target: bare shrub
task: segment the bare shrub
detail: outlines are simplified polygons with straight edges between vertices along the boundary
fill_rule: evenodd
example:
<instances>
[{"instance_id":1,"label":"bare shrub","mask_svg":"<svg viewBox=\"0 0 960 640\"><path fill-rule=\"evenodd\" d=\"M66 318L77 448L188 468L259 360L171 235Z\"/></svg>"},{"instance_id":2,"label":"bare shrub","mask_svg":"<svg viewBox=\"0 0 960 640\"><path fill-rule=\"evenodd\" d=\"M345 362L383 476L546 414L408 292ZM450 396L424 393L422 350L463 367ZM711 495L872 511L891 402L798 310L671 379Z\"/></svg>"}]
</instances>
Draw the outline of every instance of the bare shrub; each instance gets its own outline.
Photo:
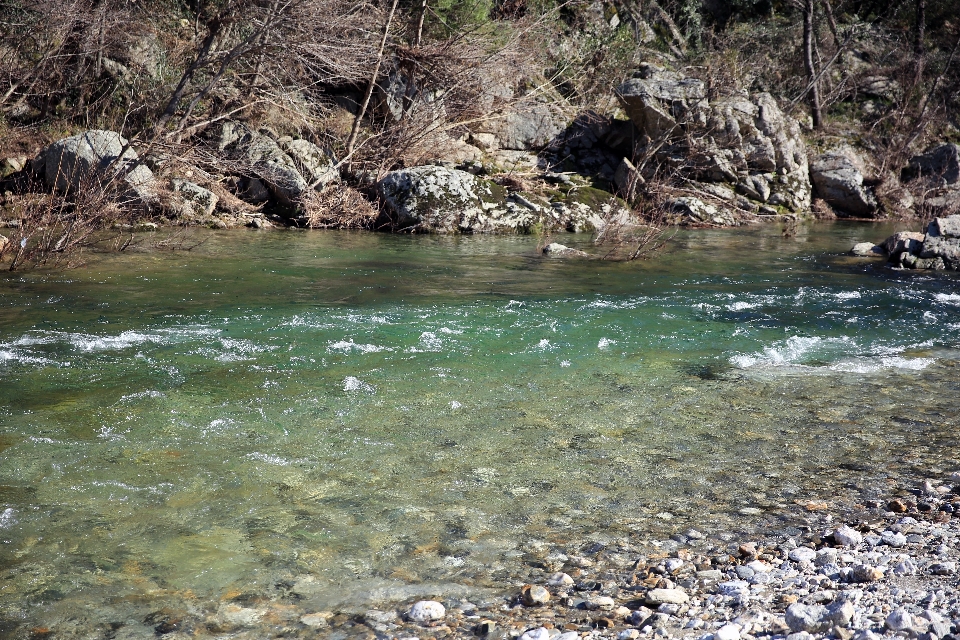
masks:
<instances>
[{"instance_id":1,"label":"bare shrub","mask_svg":"<svg viewBox=\"0 0 960 640\"><path fill-rule=\"evenodd\" d=\"M331 185L319 192L313 191L308 193L299 204L302 211L301 219L307 227L315 229L335 228L340 229L372 229L378 215L376 207L356 189L339 185Z\"/></svg>"}]
</instances>

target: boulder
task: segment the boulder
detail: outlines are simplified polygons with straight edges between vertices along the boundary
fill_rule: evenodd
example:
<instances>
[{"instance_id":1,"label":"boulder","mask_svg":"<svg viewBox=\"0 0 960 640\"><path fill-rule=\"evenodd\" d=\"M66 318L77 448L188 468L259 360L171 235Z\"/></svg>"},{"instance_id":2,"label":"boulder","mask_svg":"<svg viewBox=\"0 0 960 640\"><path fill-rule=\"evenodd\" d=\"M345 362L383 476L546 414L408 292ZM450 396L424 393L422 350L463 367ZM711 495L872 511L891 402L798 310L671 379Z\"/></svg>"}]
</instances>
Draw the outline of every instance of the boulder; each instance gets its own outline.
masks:
<instances>
[{"instance_id":1,"label":"boulder","mask_svg":"<svg viewBox=\"0 0 960 640\"><path fill-rule=\"evenodd\" d=\"M637 76L623 83L617 88L616 93L626 112L639 131L653 141L674 135L678 135L702 118L702 108L706 106L706 87L703 81L647 65L638 72Z\"/></svg>"},{"instance_id":2,"label":"boulder","mask_svg":"<svg viewBox=\"0 0 960 640\"><path fill-rule=\"evenodd\" d=\"M48 187L58 191L69 192L95 184L104 186L111 184L117 187L118 200L122 204L138 208L148 208L157 202L156 183L152 170L140 163L137 153L128 146L128 141L118 133L106 130L89 130L80 134L59 140L44 149L33 164L34 171L42 174Z\"/></svg>"},{"instance_id":3,"label":"boulder","mask_svg":"<svg viewBox=\"0 0 960 640\"><path fill-rule=\"evenodd\" d=\"M929 224L918 257L922 259L935 260L939 258L947 269L956 270L960 269L960 214L944 218L937 218ZM925 263L925 268L935 268L937 262Z\"/></svg>"},{"instance_id":4,"label":"boulder","mask_svg":"<svg viewBox=\"0 0 960 640\"><path fill-rule=\"evenodd\" d=\"M285 205L295 204L312 188L320 188L336 178L329 161L320 149L308 141L289 138L274 139L268 132L252 130L242 123L227 121L221 125L219 136L216 141L220 150L225 151L264 185L276 200Z\"/></svg>"},{"instance_id":5,"label":"boulder","mask_svg":"<svg viewBox=\"0 0 960 640\"><path fill-rule=\"evenodd\" d=\"M911 158L907 166L902 173L902 178L906 181L922 177L929 177L946 184L954 184L960 181L960 144L943 144L925 153Z\"/></svg>"},{"instance_id":6,"label":"boulder","mask_svg":"<svg viewBox=\"0 0 960 640\"><path fill-rule=\"evenodd\" d=\"M622 158L613 176L613 181L619 193L627 200L632 200L636 192L638 186L644 182L636 168L627 158Z\"/></svg>"},{"instance_id":7,"label":"boulder","mask_svg":"<svg viewBox=\"0 0 960 640\"><path fill-rule=\"evenodd\" d=\"M333 163L323 150L313 143L306 140L289 137L282 137L277 140L278 145L293 161L300 174L307 180L314 189L322 190L325 186L339 179L339 175Z\"/></svg>"},{"instance_id":8,"label":"boulder","mask_svg":"<svg viewBox=\"0 0 960 640\"><path fill-rule=\"evenodd\" d=\"M595 231L603 228L609 219L629 215L622 203L606 192L586 187L571 187L566 192L559 190L549 202L532 194L513 193L508 195L504 188L491 181L462 170L439 166L426 165L389 172L374 187L384 207L378 224L397 231L443 233L526 233L535 230Z\"/></svg>"},{"instance_id":9,"label":"boulder","mask_svg":"<svg viewBox=\"0 0 960 640\"><path fill-rule=\"evenodd\" d=\"M207 217L213 214L219 199L213 192L194 183L179 179L174 179L171 183L172 191L176 194L175 205L176 212L180 217L189 218Z\"/></svg>"},{"instance_id":10,"label":"boulder","mask_svg":"<svg viewBox=\"0 0 960 640\"><path fill-rule=\"evenodd\" d=\"M535 103L507 111L502 116L489 119L478 125L476 129L477 133L487 133L495 136L497 148L509 150L536 150L544 148L559 134L565 129L569 120L558 105L542 103Z\"/></svg>"},{"instance_id":11,"label":"boulder","mask_svg":"<svg viewBox=\"0 0 960 640\"><path fill-rule=\"evenodd\" d=\"M883 245L875 245L875 244L871 242L856 243L851 250L851 255L862 257L871 257L886 256L887 253Z\"/></svg>"},{"instance_id":12,"label":"boulder","mask_svg":"<svg viewBox=\"0 0 960 640\"><path fill-rule=\"evenodd\" d=\"M818 195L822 198L842 216L865 218L876 217L878 206L876 199L863 184L863 175L848 150L838 150L822 154L815 159L810 167L810 174Z\"/></svg>"},{"instance_id":13,"label":"boulder","mask_svg":"<svg viewBox=\"0 0 960 640\"><path fill-rule=\"evenodd\" d=\"M919 253L925 238L925 234L916 232L902 231L895 234L887 238L883 244L883 247L890 256L894 257L904 252L915 254Z\"/></svg>"},{"instance_id":14,"label":"boulder","mask_svg":"<svg viewBox=\"0 0 960 640\"><path fill-rule=\"evenodd\" d=\"M806 211L810 205L810 182L805 149L798 122L783 114L774 98L768 93L728 95L709 103L703 81L646 65L637 76L618 87L617 96L639 133L639 142L633 154L636 158L651 153L657 162L648 162L645 170L652 172L665 165L685 178L703 182L723 182L737 185L739 191L752 200L796 211Z\"/></svg>"},{"instance_id":15,"label":"boulder","mask_svg":"<svg viewBox=\"0 0 960 640\"><path fill-rule=\"evenodd\" d=\"M421 166L390 172L376 184L376 190L383 203L388 217L383 221L395 230L405 231L445 233L468 233L479 230L479 227L494 226L494 220L500 217L495 212L506 211L506 193L504 189L492 182L463 171L436 166Z\"/></svg>"}]
</instances>

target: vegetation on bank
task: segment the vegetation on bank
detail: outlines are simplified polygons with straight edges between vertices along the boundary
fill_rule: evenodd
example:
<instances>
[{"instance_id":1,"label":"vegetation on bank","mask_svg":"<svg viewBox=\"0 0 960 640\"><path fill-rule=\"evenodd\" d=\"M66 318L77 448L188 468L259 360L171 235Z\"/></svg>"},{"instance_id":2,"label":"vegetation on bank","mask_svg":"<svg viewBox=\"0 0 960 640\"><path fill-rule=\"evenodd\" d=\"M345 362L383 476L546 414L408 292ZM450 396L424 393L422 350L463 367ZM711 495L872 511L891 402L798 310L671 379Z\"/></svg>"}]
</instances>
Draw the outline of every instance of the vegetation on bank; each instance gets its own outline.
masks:
<instances>
[{"instance_id":1,"label":"vegetation on bank","mask_svg":"<svg viewBox=\"0 0 960 640\"><path fill-rule=\"evenodd\" d=\"M864 175L876 194L895 213L900 167L934 141L960 141L956 118L960 110L960 26L953 0L876 1L872 0L634 0L558 2L554 0L384 0L376 3L341 0L147 0L134 3L111 0L5 0L0 5L1 149L5 218L21 225L0 257L38 250L37 261L83 246L103 227L131 228L146 217L142 208L118 206L113 176L60 194L39 185L28 164L48 143L90 129L119 131L152 170L211 177L202 184L239 220L256 206L270 216L269 206L248 199L251 158L223 155L224 123L242 122L252 131L269 131L273 139L307 140L326 156L339 180L289 204L297 211L283 220L313 227L372 227L379 216L373 184L387 171L485 150L482 137L518 111L542 110L570 123L577 114L624 120L613 90L647 62L703 81L709 98L740 92L770 92L785 112L805 123L808 148L822 151L841 141L855 145L865 160ZM663 219L656 200L658 177L639 185L593 184L629 197L638 209ZM516 164L473 158L499 184L529 187L534 177ZM161 192L148 216L176 213Z\"/></svg>"}]
</instances>

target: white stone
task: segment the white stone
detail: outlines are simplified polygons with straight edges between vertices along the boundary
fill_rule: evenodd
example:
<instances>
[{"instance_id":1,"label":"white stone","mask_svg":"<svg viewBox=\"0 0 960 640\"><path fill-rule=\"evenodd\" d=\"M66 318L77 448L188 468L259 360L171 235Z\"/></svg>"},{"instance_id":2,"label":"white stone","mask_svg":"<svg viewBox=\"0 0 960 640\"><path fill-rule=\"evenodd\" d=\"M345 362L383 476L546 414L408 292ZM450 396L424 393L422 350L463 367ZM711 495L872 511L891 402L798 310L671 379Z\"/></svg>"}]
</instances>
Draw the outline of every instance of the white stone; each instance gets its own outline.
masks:
<instances>
[{"instance_id":1,"label":"white stone","mask_svg":"<svg viewBox=\"0 0 960 640\"><path fill-rule=\"evenodd\" d=\"M547 586L560 587L568 587L573 586L575 582L572 577L565 573L560 572L552 575L547 582Z\"/></svg>"},{"instance_id":2,"label":"white stone","mask_svg":"<svg viewBox=\"0 0 960 640\"><path fill-rule=\"evenodd\" d=\"M764 562L759 560L753 560L745 565L754 571L754 572L759 573L765 573L770 571L772 567Z\"/></svg>"},{"instance_id":3,"label":"white stone","mask_svg":"<svg viewBox=\"0 0 960 640\"><path fill-rule=\"evenodd\" d=\"M549 640L550 637L549 630L543 627L528 630L520 636L520 640Z\"/></svg>"},{"instance_id":4,"label":"white stone","mask_svg":"<svg viewBox=\"0 0 960 640\"><path fill-rule=\"evenodd\" d=\"M834 541L843 546L852 547L856 546L862 543L863 537L859 532L846 525L842 525L835 530L833 534Z\"/></svg>"},{"instance_id":5,"label":"white stone","mask_svg":"<svg viewBox=\"0 0 960 640\"><path fill-rule=\"evenodd\" d=\"M808 547L798 547L798 548L791 550L788 555L789 559L795 562L812 561L816 558L816 551Z\"/></svg>"},{"instance_id":6,"label":"white stone","mask_svg":"<svg viewBox=\"0 0 960 640\"><path fill-rule=\"evenodd\" d=\"M636 629L628 629L621 631L618 635L618 640L635 640L640 637L640 632Z\"/></svg>"},{"instance_id":7,"label":"white stone","mask_svg":"<svg viewBox=\"0 0 960 640\"><path fill-rule=\"evenodd\" d=\"M658 606L665 603L674 604L684 604L689 600L689 596L683 591L679 589L654 589L647 592L645 600L646 604Z\"/></svg>"},{"instance_id":8,"label":"white stone","mask_svg":"<svg viewBox=\"0 0 960 640\"><path fill-rule=\"evenodd\" d=\"M740 640L741 634L741 628L739 625L730 623L719 628L714 634L714 640Z\"/></svg>"},{"instance_id":9,"label":"white stone","mask_svg":"<svg viewBox=\"0 0 960 640\"><path fill-rule=\"evenodd\" d=\"M251 626L257 623L263 615L263 612L255 609L242 607L234 605L226 605L220 609L220 617L227 623L240 626Z\"/></svg>"},{"instance_id":10,"label":"white stone","mask_svg":"<svg viewBox=\"0 0 960 640\"><path fill-rule=\"evenodd\" d=\"M300 618L300 622L306 626L313 628L325 627L332 616L332 613L326 612L319 612L305 615Z\"/></svg>"},{"instance_id":11,"label":"white stone","mask_svg":"<svg viewBox=\"0 0 960 640\"><path fill-rule=\"evenodd\" d=\"M906 611L901 608L890 613L885 620L886 626L894 632L912 628L913 626L913 620L911 615Z\"/></svg>"},{"instance_id":12,"label":"white stone","mask_svg":"<svg viewBox=\"0 0 960 640\"><path fill-rule=\"evenodd\" d=\"M444 618L446 614L445 608L441 603L434 601L419 601L413 605L408 613L408 619L419 624L426 624L440 620Z\"/></svg>"}]
</instances>

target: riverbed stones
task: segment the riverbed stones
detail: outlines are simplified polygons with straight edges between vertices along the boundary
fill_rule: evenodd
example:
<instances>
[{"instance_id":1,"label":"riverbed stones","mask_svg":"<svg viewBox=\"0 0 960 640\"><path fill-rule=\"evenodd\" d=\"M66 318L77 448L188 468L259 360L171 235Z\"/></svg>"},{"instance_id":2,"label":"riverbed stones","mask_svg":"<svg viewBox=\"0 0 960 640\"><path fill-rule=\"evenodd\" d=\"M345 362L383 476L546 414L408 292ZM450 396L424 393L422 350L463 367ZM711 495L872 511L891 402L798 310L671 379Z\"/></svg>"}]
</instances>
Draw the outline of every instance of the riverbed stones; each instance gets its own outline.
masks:
<instances>
[{"instance_id":1,"label":"riverbed stones","mask_svg":"<svg viewBox=\"0 0 960 640\"><path fill-rule=\"evenodd\" d=\"M861 533L846 525L842 525L834 531L833 536L836 543L842 546L849 547L853 547L862 543L863 537Z\"/></svg>"},{"instance_id":2,"label":"riverbed stones","mask_svg":"<svg viewBox=\"0 0 960 640\"><path fill-rule=\"evenodd\" d=\"M858 583L865 583L876 582L884 577L884 572L878 568L865 564L859 564L851 568L848 580L851 582Z\"/></svg>"},{"instance_id":3,"label":"riverbed stones","mask_svg":"<svg viewBox=\"0 0 960 640\"><path fill-rule=\"evenodd\" d=\"M413 622L422 625L427 625L442 620L446 615L446 609L440 602L426 600L417 602L411 607L407 614L407 618Z\"/></svg>"}]
</instances>

